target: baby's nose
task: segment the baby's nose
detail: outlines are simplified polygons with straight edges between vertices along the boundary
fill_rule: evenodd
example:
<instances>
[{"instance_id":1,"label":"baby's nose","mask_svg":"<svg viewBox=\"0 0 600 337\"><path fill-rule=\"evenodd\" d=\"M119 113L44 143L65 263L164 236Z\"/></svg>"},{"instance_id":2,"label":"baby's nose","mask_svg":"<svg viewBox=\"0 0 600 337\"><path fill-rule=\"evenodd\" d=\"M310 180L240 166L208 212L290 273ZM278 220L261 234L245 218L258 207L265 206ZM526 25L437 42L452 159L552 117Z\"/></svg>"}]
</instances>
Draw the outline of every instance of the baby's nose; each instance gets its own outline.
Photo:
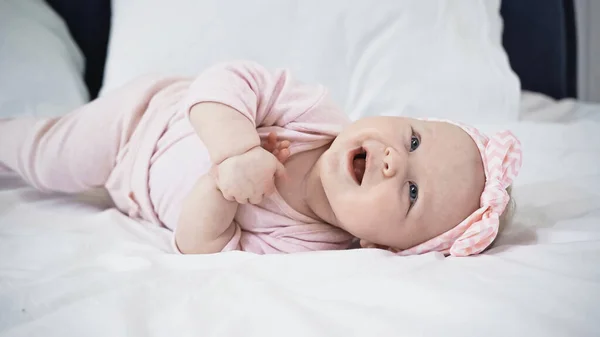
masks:
<instances>
[{"instance_id":1,"label":"baby's nose","mask_svg":"<svg viewBox=\"0 0 600 337\"><path fill-rule=\"evenodd\" d=\"M388 146L384 151L383 164L383 173L385 177L392 177L399 173L399 172L404 170L404 165L403 164L402 155L394 149Z\"/></svg>"}]
</instances>

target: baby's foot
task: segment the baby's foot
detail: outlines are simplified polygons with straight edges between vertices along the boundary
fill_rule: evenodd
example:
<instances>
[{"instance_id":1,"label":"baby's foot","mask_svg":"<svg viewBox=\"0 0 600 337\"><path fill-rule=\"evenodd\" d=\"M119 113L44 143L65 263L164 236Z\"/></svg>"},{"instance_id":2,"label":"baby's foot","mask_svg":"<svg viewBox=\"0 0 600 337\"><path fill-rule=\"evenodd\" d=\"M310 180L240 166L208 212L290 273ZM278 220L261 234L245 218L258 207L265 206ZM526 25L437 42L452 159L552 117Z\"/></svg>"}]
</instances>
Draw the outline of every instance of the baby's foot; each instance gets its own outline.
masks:
<instances>
[{"instance_id":1,"label":"baby's foot","mask_svg":"<svg viewBox=\"0 0 600 337\"><path fill-rule=\"evenodd\" d=\"M282 163L286 162L290 155L289 146L290 146L290 142L286 140L282 141L278 141L277 134L273 132L270 132L266 140L261 141L261 146L266 150L270 152Z\"/></svg>"}]
</instances>

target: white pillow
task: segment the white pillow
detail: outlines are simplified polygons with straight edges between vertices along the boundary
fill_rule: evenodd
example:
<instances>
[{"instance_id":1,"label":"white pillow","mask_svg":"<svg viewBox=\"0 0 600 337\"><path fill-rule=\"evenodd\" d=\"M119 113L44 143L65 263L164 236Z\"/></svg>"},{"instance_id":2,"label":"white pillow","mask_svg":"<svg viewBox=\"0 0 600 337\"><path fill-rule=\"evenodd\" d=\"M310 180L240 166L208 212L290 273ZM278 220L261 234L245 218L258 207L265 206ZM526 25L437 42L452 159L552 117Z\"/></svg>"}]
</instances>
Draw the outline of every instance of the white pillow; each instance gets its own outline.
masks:
<instances>
[{"instance_id":1,"label":"white pillow","mask_svg":"<svg viewBox=\"0 0 600 337\"><path fill-rule=\"evenodd\" d=\"M364 116L381 114L447 118L474 121L517 120L520 88L518 79L511 69L501 43L501 19L499 15L499 0L430 0L424 1L372 0L302 0L202 0L113 0L113 18L103 93L141 74L152 72L193 75L216 62L235 59L251 59L270 67L289 67L302 81L323 83L330 88L335 99L353 119Z\"/></svg>"},{"instance_id":2,"label":"white pillow","mask_svg":"<svg viewBox=\"0 0 600 337\"><path fill-rule=\"evenodd\" d=\"M2 0L0 4L0 118L14 116L53 116L65 113L86 102L88 97L87 90L82 76L84 64L83 56L73 41L63 20L42 0Z\"/></svg>"}]
</instances>

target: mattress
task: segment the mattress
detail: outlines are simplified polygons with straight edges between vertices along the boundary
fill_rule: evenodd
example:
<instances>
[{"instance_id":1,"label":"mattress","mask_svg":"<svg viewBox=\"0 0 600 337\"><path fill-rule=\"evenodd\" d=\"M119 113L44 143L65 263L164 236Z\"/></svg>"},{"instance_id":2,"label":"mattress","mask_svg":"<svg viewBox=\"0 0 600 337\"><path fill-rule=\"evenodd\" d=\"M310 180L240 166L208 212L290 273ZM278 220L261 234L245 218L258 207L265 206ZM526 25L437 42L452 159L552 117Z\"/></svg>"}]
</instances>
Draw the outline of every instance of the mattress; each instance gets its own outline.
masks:
<instances>
[{"instance_id":1,"label":"mattress","mask_svg":"<svg viewBox=\"0 0 600 337\"><path fill-rule=\"evenodd\" d=\"M523 140L524 166L513 190L517 205L514 223L504 231L493 248L482 255L465 258L444 257L438 253L404 257L372 249L261 256L240 252L200 256L171 254L167 229L134 222L114 209L102 190L76 196L38 193L11 174L0 174L0 336L284 336L540 336L597 336L600 332L600 141L600 106L567 100L557 102L537 94L525 93L521 102L521 121L502 125L479 125L486 130L509 127Z\"/></svg>"}]
</instances>

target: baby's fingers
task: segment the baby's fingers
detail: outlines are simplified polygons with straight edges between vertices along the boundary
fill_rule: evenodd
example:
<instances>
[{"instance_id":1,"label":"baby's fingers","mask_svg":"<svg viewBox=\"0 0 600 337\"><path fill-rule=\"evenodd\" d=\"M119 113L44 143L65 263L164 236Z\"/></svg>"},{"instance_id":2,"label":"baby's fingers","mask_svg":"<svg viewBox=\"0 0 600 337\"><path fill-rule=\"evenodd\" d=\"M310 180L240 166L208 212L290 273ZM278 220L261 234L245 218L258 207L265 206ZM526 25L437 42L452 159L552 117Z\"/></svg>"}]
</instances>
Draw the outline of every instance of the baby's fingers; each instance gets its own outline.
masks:
<instances>
[{"instance_id":1,"label":"baby's fingers","mask_svg":"<svg viewBox=\"0 0 600 337\"><path fill-rule=\"evenodd\" d=\"M273 151L277 149L277 144L274 142L265 141L261 141L261 147L267 151L272 153Z\"/></svg>"},{"instance_id":2,"label":"baby's fingers","mask_svg":"<svg viewBox=\"0 0 600 337\"><path fill-rule=\"evenodd\" d=\"M277 149L278 144L277 141L277 137L276 133L272 132L270 132L266 139L261 141L261 147L263 147L266 151L271 152L272 152Z\"/></svg>"},{"instance_id":3,"label":"baby's fingers","mask_svg":"<svg viewBox=\"0 0 600 337\"><path fill-rule=\"evenodd\" d=\"M274 152L274 154L277 158L279 162L284 163L289 159L290 153L289 149L286 148L281 150L276 154Z\"/></svg>"},{"instance_id":4,"label":"baby's fingers","mask_svg":"<svg viewBox=\"0 0 600 337\"><path fill-rule=\"evenodd\" d=\"M223 198L227 200L228 201L233 201L231 202L236 201L237 203L237 201L233 195L226 193L224 193L224 192L220 190L223 196Z\"/></svg>"},{"instance_id":5,"label":"baby's fingers","mask_svg":"<svg viewBox=\"0 0 600 337\"><path fill-rule=\"evenodd\" d=\"M277 149L281 149L280 150L289 148L290 144L291 143L287 140L285 140L280 142L279 142L277 147L279 148Z\"/></svg>"}]
</instances>

